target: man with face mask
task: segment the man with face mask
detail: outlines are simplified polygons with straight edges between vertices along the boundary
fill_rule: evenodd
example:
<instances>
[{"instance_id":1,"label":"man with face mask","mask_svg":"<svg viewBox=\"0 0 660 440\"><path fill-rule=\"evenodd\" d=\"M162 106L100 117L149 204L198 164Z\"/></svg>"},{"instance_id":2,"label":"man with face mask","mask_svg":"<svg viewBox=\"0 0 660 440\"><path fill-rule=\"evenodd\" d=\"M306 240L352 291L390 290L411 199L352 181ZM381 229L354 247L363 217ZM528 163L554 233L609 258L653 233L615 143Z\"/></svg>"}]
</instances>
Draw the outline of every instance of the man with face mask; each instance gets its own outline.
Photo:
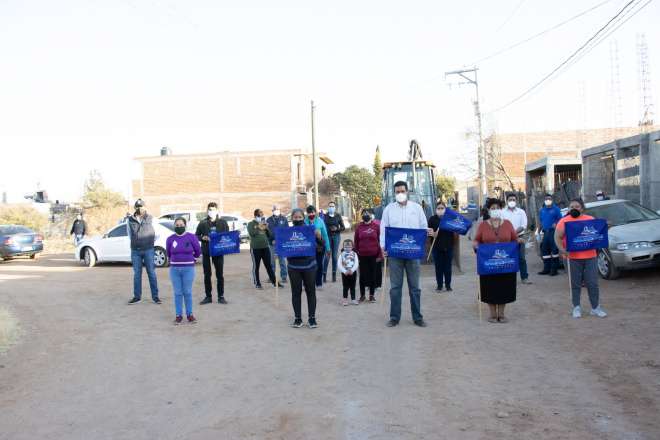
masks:
<instances>
[{"instance_id":1,"label":"man with face mask","mask_svg":"<svg viewBox=\"0 0 660 440\"><path fill-rule=\"evenodd\" d=\"M322 290L323 282L323 274L324 260L330 256L331 252L328 234L324 221L317 216L316 208L312 205L309 205L306 209L307 216L305 220L305 224L315 226L315 229L320 231L323 239L323 246L317 247L316 257L317 265L316 290Z\"/></svg>"},{"instance_id":2,"label":"man with face mask","mask_svg":"<svg viewBox=\"0 0 660 440\"><path fill-rule=\"evenodd\" d=\"M133 291L134 297L129 301L129 305L135 304L141 302L142 286L142 267L144 266L148 276L152 298L154 304L161 304L158 294L158 289L154 258L155 231L153 225L153 217L147 213L145 203L141 198L134 203L135 213L127 217L127 231L130 238L131 254L131 260L134 274L133 283Z\"/></svg>"},{"instance_id":3,"label":"man with face mask","mask_svg":"<svg viewBox=\"0 0 660 440\"><path fill-rule=\"evenodd\" d=\"M548 275L556 276L559 264L559 253L554 240L555 231L557 224L562 217L560 209L554 204L552 195L546 194L544 200L544 205L539 212L539 228L543 233L543 239L541 245L542 257L544 266L539 275Z\"/></svg>"},{"instance_id":4,"label":"man with face mask","mask_svg":"<svg viewBox=\"0 0 660 440\"><path fill-rule=\"evenodd\" d=\"M218 216L218 207L216 202L210 202L207 206L207 216L199 222L195 234L201 243L202 255L202 260L204 276L205 297L200 303L200 305L208 304L213 302L212 295L212 266L214 267L216 276L218 297L218 303L223 304L227 304L224 294L224 278L223 274L224 268L224 256L211 256L209 246L211 233L228 232L229 228L228 223L223 219Z\"/></svg>"},{"instance_id":5,"label":"man with face mask","mask_svg":"<svg viewBox=\"0 0 660 440\"><path fill-rule=\"evenodd\" d=\"M86 233L87 227L86 223L83 219L82 213L80 213L76 216L76 220L73 223L70 233L74 238L74 245L77 246L80 241L82 241Z\"/></svg>"},{"instance_id":6,"label":"man with face mask","mask_svg":"<svg viewBox=\"0 0 660 440\"><path fill-rule=\"evenodd\" d=\"M401 316L401 302L404 272L407 279L412 313L415 326L426 327L421 310L420 265L420 260L412 260L396 258L389 258L390 294L391 305L390 310L390 319L387 324L388 328L398 326ZM428 227L426 216L420 204L408 200L408 187L406 181L397 181L394 185L395 201L387 205L383 212L380 227L380 244L384 256L388 257L385 247L385 228L392 227L415 229L424 229L431 234L433 230Z\"/></svg>"},{"instance_id":7,"label":"man with face mask","mask_svg":"<svg viewBox=\"0 0 660 440\"><path fill-rule=\"evenodd\" d=\"M565 224L569 222L585 220L593 220L592 216L584 214L584 202L580 199L572 199L569 205L569 214L561 219L557 225L555 233L555 243L561 254L568 259L568 268L570 274L573 309L572 314L573 318L579 318L582 316L580 304L581 291L583 283L586 285L590 302L592 307L591 315L603 318L607 316L606 312L600 307L599 298L597 259L597 251L593 249L582 251L567 252L566 247L565 228Z\"/></svg>"},{"instance_id":8,"label":"man with face mask","mask_svg":"<svg viewBox=\"0 0 660 440\"><path fill-rule=\"evenodd\" d=\"M337 263L339 246L341 239L341 234L345 229L343 222L342 216L336 213L336 204L333 202L329 202L327 214L323 219L329 236L332 262L332 282L336 282ZM324 262L323 275L323 283L327 282L327 269L330 262L330 258L326 258Z\"/></svg>"},{"instance_id":9,"label":"man with face mask","mask_svg":"<svg viewBox=\"0 0 660 440\"><path fill-rule=\"evenodd\" d=\"M502 218L509 221L513 226L518 237L519 245L519 270L522 284L532 284L528 279L528 273L525 252L526 248L525 245L527 237L527 228L528 224L527 215L525 211L517 206L517 197L514 193L507 196L507 206L502 212Z\"/></svg>"},{"instance_id":10,"label":"man with face mask","mask_svg":"<svg viewBox=\"0 0 660 440\"><path fill-rule=\"evenodd\" d=\"M279 205L273 205L272 210L272 215L267 220L268 229L271 233L270 252L272 257L271 266L274 274L276 270L276 261L279 261L280 271L280 280L282 283L286 283L287 277L287 267L286 258L276 255L275 250L275 229L282 227L290 227L287 218L282 213Z\"/></svg>"}]
</instances>

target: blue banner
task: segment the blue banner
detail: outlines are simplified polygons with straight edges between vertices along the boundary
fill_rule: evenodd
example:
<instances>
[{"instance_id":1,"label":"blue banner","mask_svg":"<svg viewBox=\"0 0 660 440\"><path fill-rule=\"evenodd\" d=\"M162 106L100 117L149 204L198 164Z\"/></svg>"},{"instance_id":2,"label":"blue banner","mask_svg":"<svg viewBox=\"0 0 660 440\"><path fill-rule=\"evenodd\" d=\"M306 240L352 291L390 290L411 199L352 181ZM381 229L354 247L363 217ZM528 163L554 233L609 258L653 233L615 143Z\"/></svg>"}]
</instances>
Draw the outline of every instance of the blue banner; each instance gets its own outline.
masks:
<instances>
[{"instance_id":1,"label":"blue banner","mask_svg":"<svg viewBox=\"0 0 660 440\"><path fill-rule=\"evenodd\" d=\"M231 231L229 232L210 232L209 237L209 252L210 256L218 256L236 253L240 253L240 231Z\"/></svg>"},{"instance_id":2,"label":"blue banner","mask_svg":"<svg viewBox=\"0 0 660 440\"><path fill-rule=\"evenodd\" d=\"M472 225L471 221L455 211L447 208L441 220L439 225L439 229L457 233L461 235L466 235Z\"/></svg>"},{"instance_id":3,"label":"blue banner","mask_svg":"<svg viewBox=\"0 0 660 440\"><path fill-rule=\"evenodd\" d=\"M385 244L388 257L404 259L421 259L425 257L425 245L428 234L426 229L414 229L390 227L385 227Z\"/></svg>"},{"instance_id":4,"label":"blue banner","mask_svg":"<svg viewBox=\"0 0 660 440\"><path fill-rule=\"evenodd\" d=\"M309 226L283 227L275 228L275 240L276 248L275 252L278 256L288 258L293 257L316 256L316 247L315 226Z\"/></svg>"},{"instance_id":5,"label":"blue banner","mask_svg":"<svg viewBox=\"0 0 660 440\"><path fill-rule=\"evenodd\" d=\"M584 251L594 249L608 248L609 244L607 223L605 219L594 219L592 220L582 220L565 222L566 248L569 252Z\"/></svg>"},{"instance_id":6,"label":"blue banner","mask_svg":"<svg viewBox=\"0 0 660 440\"><path fill-rule=\"evenodd\" d=\"M518 242L507 242L505 243L488 243L480 244L477 249L477 269L479 275L492 275L518 272L519 268L519 246Z\"/></svg>"}]
</instances>

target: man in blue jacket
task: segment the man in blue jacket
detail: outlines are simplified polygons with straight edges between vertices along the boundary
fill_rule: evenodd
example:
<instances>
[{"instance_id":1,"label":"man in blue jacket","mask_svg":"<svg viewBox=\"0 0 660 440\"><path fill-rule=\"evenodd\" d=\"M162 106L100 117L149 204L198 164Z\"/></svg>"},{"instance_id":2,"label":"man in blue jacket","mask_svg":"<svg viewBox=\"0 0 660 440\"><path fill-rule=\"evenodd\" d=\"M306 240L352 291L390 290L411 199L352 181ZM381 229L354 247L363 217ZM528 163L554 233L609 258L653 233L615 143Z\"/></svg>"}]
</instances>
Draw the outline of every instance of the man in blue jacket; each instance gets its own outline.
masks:
<instances>
[{"instance_id":1,"label":"man in blue jacket","mask_svg":"<svg viewBox=\"0 0 660 440\"><path fill-rule=\"evenodd\" d=\"M133 291L134 297L129 301L129 305L135 304L141 302L142 286L142 267L144 266L148 276L152 299L155 304L161 304L158 294L158 289L154 258L155 231L153 225L153 218L147 211L143 199L138 199L134 205L135 210L134 214L127 217L127 228L130 239L131 254L131 258L134 276L133 279Z\"/></svg>"},{"instance_id":2,"label":"man in blue jacket","mask_svg":"<svg viewBox=\"0 0 660 440\"><path fill-rule=\"evenodd\" d=\"M554 203L552 195L546 194L544 200L544 206L540 209L539 216L539 227L543 232L543 239L541 245L542 257L544 266L539 275L548 275L556 276L559 264L559 252L554 240L555 230L557 224L562 217L560 209Z\"/></svg>"},{"instance_id":3,"label":"man in blue jacket","mask_svg":"<svg viewBox=\"0 0 660 440\"><path fill-rule=\"evenodd\" d=\"M279 205L273 205L272 212L272 216L267 219L267 224L268 228L271 233L272 239L270 242L271 262L273 273L275 273L276 267L276 260L279 260L280 270L280 283L286 283L287 277L287 267L286 258L275 254L275 229L281 227L289 227L288 219L282 214Z\"/></svg>"},{"instance_id":4,"label":"man in blue jacket","mask_svg":"<svg viewBox=\"0 0 660 440\"><path fill-rule=\"evenodd\" d=\"M310 225L314 225L316 230L320 230L323 240L323 247L317 250L316 257L317 265L316 284L317 290L321 289L323 284L323 274L324 260L330 256L331 251L328 233L325 223L322 219L317 216L316 209L312 204L306 208L307 216L305 220L305 224Z\"/></svg>"}]
</instances>

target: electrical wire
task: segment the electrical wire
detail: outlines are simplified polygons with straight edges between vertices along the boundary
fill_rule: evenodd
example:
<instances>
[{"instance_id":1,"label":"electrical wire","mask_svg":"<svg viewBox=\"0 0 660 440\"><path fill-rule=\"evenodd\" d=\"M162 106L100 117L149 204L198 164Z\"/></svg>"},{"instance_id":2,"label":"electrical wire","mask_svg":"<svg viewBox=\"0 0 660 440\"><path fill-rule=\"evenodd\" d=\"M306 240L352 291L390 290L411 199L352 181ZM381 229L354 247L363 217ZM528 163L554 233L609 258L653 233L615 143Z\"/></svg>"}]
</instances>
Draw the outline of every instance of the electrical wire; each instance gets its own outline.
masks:
<instances>
[{"instance_id":1,"label":"electrical wire","mask_svg":"<svg viewBox=\"0 0 660 440\"><path fill-rule=\"evenodd\" d=\"M515 15L526 0L520 0L514 9L504 21L497 29L496 32L498 32L508 24L508 23Z\"/></svg>"}]
</instances>

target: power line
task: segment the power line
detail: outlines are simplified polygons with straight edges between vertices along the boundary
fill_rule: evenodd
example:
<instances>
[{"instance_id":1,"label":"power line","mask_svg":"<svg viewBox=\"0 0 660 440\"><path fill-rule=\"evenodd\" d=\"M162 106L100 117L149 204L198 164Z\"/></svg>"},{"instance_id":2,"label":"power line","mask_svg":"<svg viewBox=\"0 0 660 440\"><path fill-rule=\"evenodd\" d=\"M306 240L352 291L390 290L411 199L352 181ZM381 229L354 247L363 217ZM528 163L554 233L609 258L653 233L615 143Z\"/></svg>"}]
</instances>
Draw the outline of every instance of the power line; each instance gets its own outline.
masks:
<instances>
[{"instance_id":1,"label":"power line","mask_svg":"<svg viewBox=\"0 0 660 440\"><path fill-rule=\"evenodd\" d=\"M497 51L471 63L468 65L476 65L500 55L518 47L526 43L544 35L561 27L612 1L613 0L605 0L595 5L590 8L579 13L553 26L531 36Z\"/></svg>"},{"instance_id":2,"label":"power line","mask_svg":"<svg viewBox=\"0 0 660 440\"><path fill-rule=\"evenodd\" d=\"M515 15L526 0L520 0L514 9L504 21L497 29L496 32L499 32L501 29L505 27L505 26Z\"/></svg>"},{"instance_id":3,"label":"power line","mask_svg":"<svg viewBox=\"0 0 660 440\"><path fill-rule=\"evenodd\" d=\"M604 25L600 28L584 43L568 57L550 72L529 88L512 100L500 107L489 112L490 113L498 112L512 105L520 100L536 89L555 74L559 70L570 62L584 49L604 31L609 27L611 23L624 13L636 0L630 0L623 8Z\"/></svg>"}]
</instances>

